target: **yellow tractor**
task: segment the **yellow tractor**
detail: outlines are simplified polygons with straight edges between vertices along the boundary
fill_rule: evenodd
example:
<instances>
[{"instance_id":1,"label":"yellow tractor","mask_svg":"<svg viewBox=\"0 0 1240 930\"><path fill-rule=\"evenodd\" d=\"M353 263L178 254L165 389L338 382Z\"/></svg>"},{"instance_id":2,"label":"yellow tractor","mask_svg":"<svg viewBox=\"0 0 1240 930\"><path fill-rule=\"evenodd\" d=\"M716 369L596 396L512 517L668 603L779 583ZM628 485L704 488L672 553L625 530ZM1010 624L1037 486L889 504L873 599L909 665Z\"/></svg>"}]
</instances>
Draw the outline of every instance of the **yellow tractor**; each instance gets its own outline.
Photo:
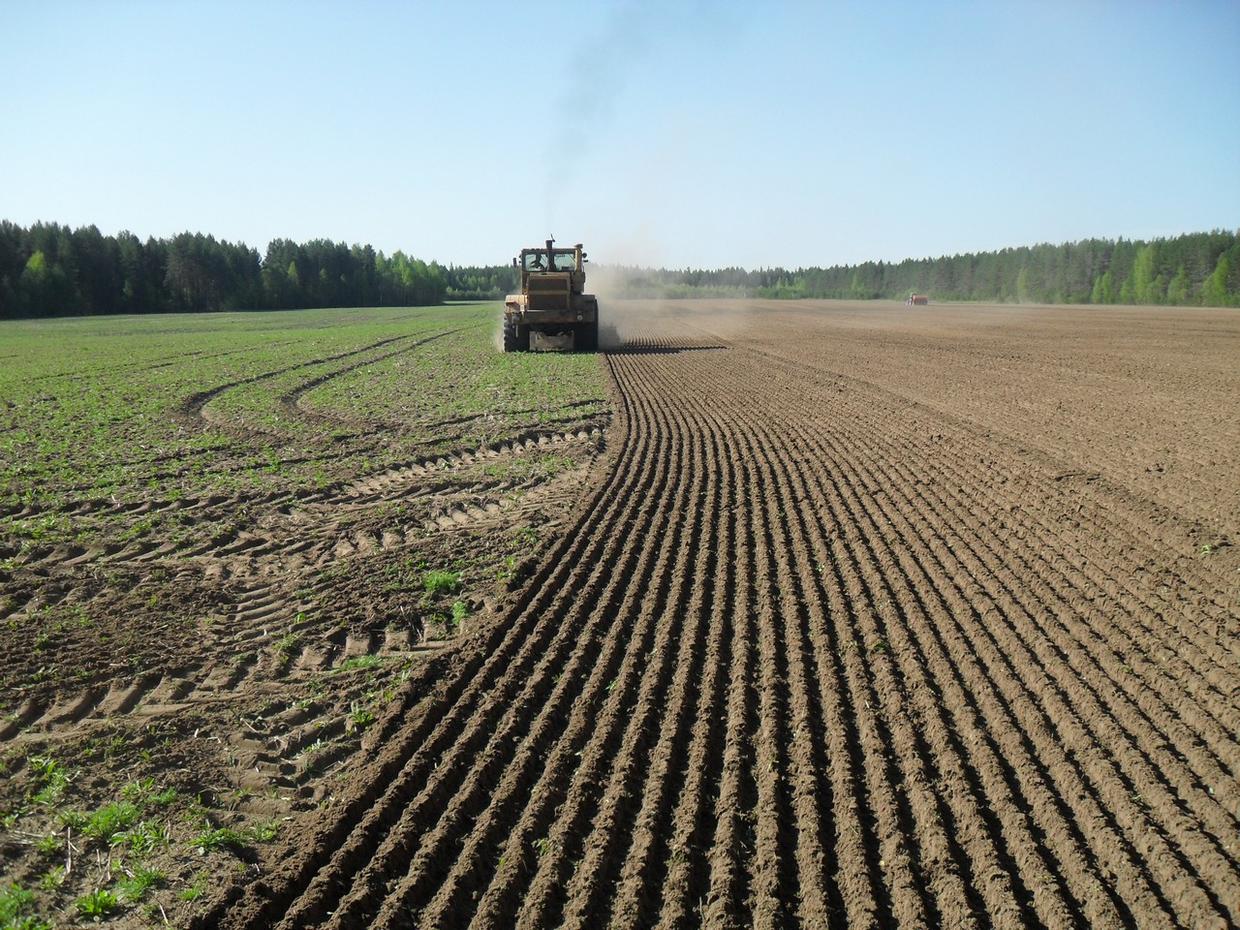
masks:
<instances>
[{"instance_id":1,"label":"yellow tractor","mask_svg":"<svg viewBox=\"0 0 1240 930\"><path fill-rule=\"evenodd\" d=\"M503 347L505 352L524 351L595 351L598 346L598 303L595 296L584 293L586 253L580 243L571 248L554 248L554 239L547 239L545 247L523 249L513 263L520 275L520 293L506 296L503 325Z\"/></svg>"}]
</instances>

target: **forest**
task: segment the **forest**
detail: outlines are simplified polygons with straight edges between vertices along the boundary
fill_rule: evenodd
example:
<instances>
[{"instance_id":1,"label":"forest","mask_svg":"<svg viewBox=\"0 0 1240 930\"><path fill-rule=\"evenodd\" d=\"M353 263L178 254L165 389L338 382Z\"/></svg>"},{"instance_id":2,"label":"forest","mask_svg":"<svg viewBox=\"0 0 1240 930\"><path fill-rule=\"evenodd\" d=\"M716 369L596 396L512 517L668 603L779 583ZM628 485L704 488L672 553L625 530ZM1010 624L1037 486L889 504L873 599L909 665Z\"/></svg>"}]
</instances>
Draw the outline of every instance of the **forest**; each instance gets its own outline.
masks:
<instances>
[{"instance_id":1,"label":"forest","mask_svg":"<svg viewBox=\"0 0 1240 930\"><path fill-rule=\"evenodd\" d=\"M1069 304L1146 304L1240 306L1240 232L1215 231L1147 241L1092 239L1055 245L1049 244L940 257L795 269L652 270L636 268L615 269L617 281L613 296L650 297L733 296L779 298L904 299L911 293L924 293L936 300Z\"/></svg>"},{"instance_id":2,"label":"forest","mask_svg":"<svg viewBox=\"0 0 1240 930\"><path fill-rule=\"evenodd\" d=\"M286 239L272 239L263 255L250 246L187 231L168 239L141 239L129 232L105 236L94 225L75 229L55 223L37 223L27 228L0 220L0 318L84 314L425 305L451 300L499 299L516 286L510 265L452 266L413 258L398 250L388 256L372 247L320 239L299 243ZM1218 230L1150 240L1096 239L900 261L800 268L655 269L602 265L594 269L591 289L610 297L903 298L914 291L937 300L1043 303L1240 306L1240 232Z\"/></svg>"},{"instance_id":3,"label":"forest","mask_svg":"<svg viewBox=\"0 0 1240 930\"><path fill-rule=\"evenodd\" d=\"M186 232L167 239L148 238L145 242L129 231L106 237L94 225L75 229L53 223L37 223L27 228L0 221L0 318L84 314L185 312L218 310L427 305L441 303L447 294L450 275L443 266L412 258L397 250L390 257L368 245L348 245L323 239L299 243L286 239L271 240L264 255L246 244L217 240L213 236Z\"/></svg>"}]
</instances>

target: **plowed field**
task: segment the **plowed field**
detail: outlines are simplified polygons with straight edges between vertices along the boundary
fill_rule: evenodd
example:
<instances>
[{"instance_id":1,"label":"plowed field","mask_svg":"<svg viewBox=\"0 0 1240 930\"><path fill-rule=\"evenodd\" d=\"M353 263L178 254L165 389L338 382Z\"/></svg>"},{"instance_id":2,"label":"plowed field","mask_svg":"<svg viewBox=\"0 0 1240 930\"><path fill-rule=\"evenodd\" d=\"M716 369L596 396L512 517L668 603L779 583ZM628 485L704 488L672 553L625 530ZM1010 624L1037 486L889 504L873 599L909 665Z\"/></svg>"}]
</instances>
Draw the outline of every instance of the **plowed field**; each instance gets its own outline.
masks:
<instances>
[{"instance_id":1,"label":"plowed field","mask_svg":"<svg viewBox=\"0 0 1240 930\"><path fill-rule=\"evenodd\" d=\"M411 669L406 709L367 734L370 757L329 805L294 825L263 873L236 880L199 922L205 927L458 927L1223 927L1240 923L1240 702L1237 534L1240 530L1240 318L1232 311L687 304L615 308L621 345L603 357L616 405L604 453L574 515L500 614L454 647Z\"/></svg>"}]
</instances>

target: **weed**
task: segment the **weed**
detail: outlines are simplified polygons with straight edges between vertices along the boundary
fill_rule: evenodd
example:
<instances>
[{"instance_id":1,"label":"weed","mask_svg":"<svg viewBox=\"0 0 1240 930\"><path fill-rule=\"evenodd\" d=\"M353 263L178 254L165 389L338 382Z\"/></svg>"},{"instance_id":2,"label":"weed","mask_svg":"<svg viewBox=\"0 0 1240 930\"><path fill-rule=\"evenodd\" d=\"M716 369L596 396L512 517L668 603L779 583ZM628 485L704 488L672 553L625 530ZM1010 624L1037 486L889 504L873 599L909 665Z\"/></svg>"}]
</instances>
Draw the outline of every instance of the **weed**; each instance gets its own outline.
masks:
<instances>
[{"instance_id":1,"label":"weed","mask_svg":"<svg viewBox=\"0 0 1240 930\"><path fill-rule=\"evenodd\" d=\"M41 856L48 857L55 856L62 850L62 841L58 834L53 833L41 838L36 844L36 849Z\"/></svg>"},{"instance_id":2,"label":"weed","mask_svg":"<svg viewBox=\"0 0 1240 930\"><path fill-rule=\"evenodd\" d=\"M514 554L509 554L504 560L503 567L497 571L496 576L497 580L505 582L510 581L515 575L516 568L518 563L518 557Z\"/></svg>"},{"instance_id":3,"label":"weed","mask_svg":"<svg viewBox=\"0 0 1240 930\"><path fill-rule=\"evenodd\" d=\"M361 669L371 669L380 665L382 660L378 656L372 655L362 655L347 659L338 666L334 671L341 672L346 672Z\"/></svg>"},{"instance_id":4,"label":"weed","mask_svg":"<svg viewBox=\"0 0 1240 930\"><path fill-rule=\"evenodd\" d=\"M40 877L39 882L41 889L51 892L60 888L64 883L67 876L64 867L60 865L50 866Z\"/></svg>"},{"instance_id":5,"label":"weed","mask_svg":"<svg viewBox=\"0 0 1240 930\"><path fill-rule=\"evenodd\" d=\"M259 843L266 843L274 841L278 835L280 830L280 822L275 820L258 823L248 831L252 841Z\"/></svg>"},{"instance_id":6,"label":"weed","mask_svg":"<svg viewBox=\"0 0 1240 930\"><path fill-rule=\"evenodd\" d=\"M109 803L88 816L78 821L77 825L80 832L89 838L104 842L112 843L115 837L128 829L139 819L140 811L133 803L125 801Z\"/></svg>"},{"instance_id":7,"label":"weed","mask_svg":"<svg viewBox=\"0 0 1240 930\"><path fill-rule=\"evenodd\" d=\"M301 641L301 635L296 632L290 632L285 635L275 642L275 649L277 656L282 659L286 659L292 655L299 645ZM299 619L304 616L300 611L298 617Z\"/></svg>"},{"instance_id":8,"label":"weed","mask_svg":"<svg viewBox=\"0 0 1240 930\"><path fill-rule=\"evenodd\" d=\"M358 729L364 729L376 720L373 712L367 708L358 706L357 702L352 702L349 718L354 727Z\"/></svg>"},{"instance_id":9,"label":"weed","mask_svg":"<svg viewBox=\"0 0 1240 930\"><path fill-rule=\"evenodd\" d=\"M148 517L137 521L118 535L120 539L127 542L136 539L149 533L155 528L157 522L153 517ZM149 606L155 606L155 603Z\"/></svg>"},{"instance_id":10,"label":"weed","mask_svg":"<svg viewBox=\"0 0 1240 930\"><path fill-rule=\"evenodd\" d=\"M470 612L467 604L458 600L453 603L452 608L451 619L449 625L453 630L457 630L463 621L468 617Z\"/></svg>"},{"instance_id":11,"label":"weed","mask_svg":"<svg viewBox=\"0 0 1240 930\"><path fill-rule=\"evenodd\" d=\"M454 594L460 589L460 573L446 570L432 570L425 573L423 577L423 586L427 595L433 598L443 594Z\"/></svg>"},{"instance_id":12,"label":"weed","mask_svg":"<svg viewBox=\"0 0 1240 930\"><path fill-rule=\"evenodd\" d=\"M201 855L213 850L226 848L237 849L244 847L246 838L242 833L231 828L211 828L207 827L192 841L191 846L196 847Z\"/></svg>"},{"instance_id":13,"label":"weed","mask_svg":"<svg viewBox=\"0 0 1240 930\"><path fill-rule=\"evenodd\" d=\"M106 889L99 889L77 899L74 903L79 915L87 920L98 921L106 917L119 907L119 901L115 893Z\"/></svg>"},{"instance_id":14,"label":"weed","mask_svg":"<svg viewBox=\"0 0 1240 930\"><path fill-rule=\"evenodd\" d=\"M140 858L145 856L156 850L170 845L170 838L167 827L158 823L144 820L136 824L130 829L117 834L112 839L113 845L126 847L134 855Z\"/></svg>"},{"instance_id":15,"label":"weed","mask_svg":"<svg viewBox=\"0 0 1240 930\"><path fill-rule=\"evenodd\" d=\"M527 526L516 531L513 535L513 542L519 548L530 548L536 545L539 540L539 534L536 528Z\"/></svg>"},{"instance_id":16,"label":"weed","mask_svg":"<svg viewBox=\"0 0 1240 930\"><path fill-rule=\"evenodd\" d=\"M49 927L47 923L34 918L30 913L34 903L34 893L16 884L12 884L6 887L0 887L0 926L7 930L42 930Z\"/></svg>"},{"instance_id":17,"label":"weed","mask_svg":"<svg viewBox=\"0 0 1240 930\"><path fill-rule=\"evenodd\" d=\"M182 901L189 902L193 902L202 897L205 892L204 881L204 877L200 875L195 878L194 884L181 890L179 897Z\"/></svg>"},{"instance_id":18,"label":"weed","mask_svg":"<svg viewBox=\"0 0 1240 930\"><path fill-rule=\"evenodd\" d=\"M163 886L165 879L164 873L157 870L141 867L137 867L132 873L118 881L116 886L121 898L130 903L140 903L152 889Z\"/></svg>"},{"instance_id":19,"label":"weed","mask_svg":"<svg viewBox=\"0 0 1240 930\"><path fill-rule=\"evenodd\" d=\"M871 646L869 651L873 654L886 654L891 651L889 643L884 639L877 639Z\"/></svg>"},{"instance_id":20,"label":"weed","mask_svg":"<svg viewBox=\"0 0 1240 930\"><path fill-rule=\"evenodd\" d=\"M10 513L25 505L40 504L49 516L11 520L8 529L17 539L47 543L73 534L72 520L53 513L52 506L82 497L80 475L90 474L89 497L124 497L132 490L163 484L163 494L173 500L213 490L326 485L342 476L318 456L289 461L283 443L253 444L242 460L223 469L217 455L234 451L220 433L182 431L163 414L167 397L198 391L203 383L229 380L244 371L273 370L304 359L306 351L329 352L399 332L432 331L468 318L481 323L493 316L493 306L466 308L377 311L363 319L334 310L304 312L295 331L278 342L270 339L271 314L256 314L244 323L191 319L153 328L148 320L110 324L104 332L93 322L61 328L50 339L39 322L31 332L15 333L6 370L5 399L10 401L4 437L0 437L0 501ZM603 394L602 374L592 359L514 359L493 352L482 326L464 326L424 358L383 361L333 379L306 396L315 406L342 413L429 421L488 413L501 425L526 426L529 407L538 406L538 418L568 411L588 417L603 406L591 400ZM294 440L331 438L311 435L308 425L281 415L279 397L306 374L300 370L225 392L211 403L222 417ZM175 484L159 480L124 452L135 446L191 462ZM371 470L408 458L410 445L398 440L348 462L349 469ZM138 518L117 516L113 534L149 535L163 530L154 514ZM197 349L194 361L171 366L134 367L116 362L151 362L173 345ZM393 386L408 385L412 376L422 389L411 399ZM446 366L462 375L450 378L432 377ZM66 354L83 359L65 371Z\"/></svg>"},{"instance_id":21,"label":"weed","mask_svg":"<svg viewBox=\"0 0 1240 930\"><path fill-rule=\"evenodd\" d=\"M52 758L44 756L31 756L28 762L41 786L33 798L35 803L45 806L52 806L60 801L70 781L69 775L62 765Z\"/></svg>"},{"instance_id":22,"label":"weed","mask_svg":"<svg viewBox=\"0 0 1240 930\"><path fill-rule=\"evenodd\" d=\"M177 800L178 794L175 788L170 788L158 790L154 778L148 777L129 784L122 788L121 795L122 799L144 808L151 807L165 807Z\"/></svg>"},{"instance_id":23,"label":"weed","mask_svg":"<svg viewBox=\"0 0 1240 930\"><path fill-rule=\"evenodd\" d=\"M571 468L575 463L571 457L557 454L544 453L529 455L507 462L484 466L483 473L488 477L518 481L527 481L531 479L546 480L556 477Z\"/></svg>"}]
</instances>

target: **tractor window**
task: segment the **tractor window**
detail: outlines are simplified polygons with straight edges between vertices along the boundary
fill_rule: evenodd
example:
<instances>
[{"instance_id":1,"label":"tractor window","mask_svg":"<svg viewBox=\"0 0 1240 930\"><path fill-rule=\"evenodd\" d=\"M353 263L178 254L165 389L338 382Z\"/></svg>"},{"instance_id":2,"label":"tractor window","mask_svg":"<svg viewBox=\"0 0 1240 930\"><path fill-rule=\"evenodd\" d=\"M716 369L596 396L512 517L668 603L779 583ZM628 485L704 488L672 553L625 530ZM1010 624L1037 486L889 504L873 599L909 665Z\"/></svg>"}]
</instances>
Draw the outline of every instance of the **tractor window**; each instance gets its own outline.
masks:
<instances>
[{"instance_id":1,"label":"tractor window","mask_svg":"<svg viewBox=\"0 0 1240 930\"><path fill-rule=\"evenodd\" d=\"M575 251L553 251L552 256L553 267L548 268L547 256L545 251L526 253L523 258L523 266L526 271L576 271L576 262Z\"/></svg>"}]
</instances>

